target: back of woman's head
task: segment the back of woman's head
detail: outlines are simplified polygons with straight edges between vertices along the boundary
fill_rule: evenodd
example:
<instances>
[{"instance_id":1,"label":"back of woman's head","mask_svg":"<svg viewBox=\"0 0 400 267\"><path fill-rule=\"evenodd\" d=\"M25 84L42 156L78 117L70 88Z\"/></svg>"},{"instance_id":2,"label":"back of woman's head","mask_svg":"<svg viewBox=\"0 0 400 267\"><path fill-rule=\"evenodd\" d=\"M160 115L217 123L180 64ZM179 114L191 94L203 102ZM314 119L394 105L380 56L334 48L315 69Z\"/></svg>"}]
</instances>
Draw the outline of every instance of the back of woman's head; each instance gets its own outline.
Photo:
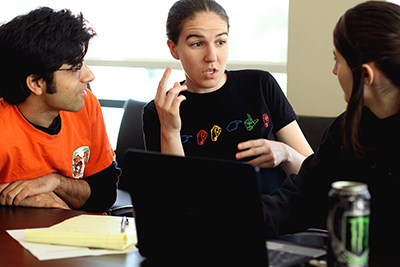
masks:
<instances>
[{"instance_id":1,"label":"back of woman's head","mask_svg":"<svg viewBox=\"0 0 400 267\"><path fill-rule=\"evenodd\" d=\"M32 74L36 76L36 80L43 78L49 85L52 81L53 73L64 64L76 65L83 60L88 48L89 41L96 33L89 27L81 14L75 16L68 10L64 10L56 11L50 8L43 7L32 11L25 15L18 16L9 22L0 26L0 56L1 60L0 71L0 79L2 83L0 87L0 93L10 104L17 104L24 101L30 94L30 90L25 87L25 81L26 77Z\"/></svg>"},{"instance_id":2,"label":"back of woman's head","mask_svg":"<svg viewBox=\"0 0 400 267\"><path fill-rule=\"evenodd\" d=\"M360 4L348 10L339 20L334 30L334 45L337 51L344 57L352 72L353 78L353 89L352 94L348 103L344 127L344 139L345 147L350 148L356 155L362 153L363 149L358 140L358 128L363 106L364 84L364 76L362 68L362 64L369 63L374 63L391 82L398 87L400 86L400 6L392 3L379 1L369 1Z\"/></svg>"},{"instance_id":3,"label":"back of woman's head","mask_svg":"<svg viewBox=\"0 0 400 267\"><path fill-rule=\"evenodd\" d=\"M337 50L343 55L351 69L359 68L363 63L374 62L379 69L396 85L400 86L400 48L400 6L389 2L375 1L370 1L358 5L348 11L341 17L336 26L334 32L334 44Z\"/></svg>"},{"instance_id":4,"label":"back of woman's head","mask_svg":"<svg viewBox=\"0 0 400 267\"><path fill-rule=\"evenodd\" d=\"M222 19L226 21L229 30L229 18L222 6L218 4L215 0L180 0L175 2L169 11L166 26L167 37L171 40L177 45L178 43L179 36L184 26L185 22L195 18L197 14L204 12L211 12L217 14Z\"/></svg>"}]
</instances>

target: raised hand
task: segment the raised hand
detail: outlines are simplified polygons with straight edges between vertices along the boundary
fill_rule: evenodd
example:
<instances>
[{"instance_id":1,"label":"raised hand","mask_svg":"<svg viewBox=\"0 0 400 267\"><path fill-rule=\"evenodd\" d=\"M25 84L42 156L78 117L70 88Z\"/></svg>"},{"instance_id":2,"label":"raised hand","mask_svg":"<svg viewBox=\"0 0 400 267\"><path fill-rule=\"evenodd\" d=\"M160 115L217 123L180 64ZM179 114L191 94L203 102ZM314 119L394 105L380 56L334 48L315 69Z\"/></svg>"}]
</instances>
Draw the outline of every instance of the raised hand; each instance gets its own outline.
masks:
<instances>
[{"instance_id":1,"label":"raised hand","mask_svg":"<svg viewBox=\"0 0 400 267\"><path fill-rule=\"evenodd\" d=\"M158 87L156 96L154 100L160 121L161 135L161 152L179 155L184 155L182 144L180 139L181 121L180 114L179 112L181 103L187 98L179 93L183 91L187 90L187 86L176 82L173 88L167 92L167 84L172 70L168 66L161 80Z\"/></svg>"}]
</instances>

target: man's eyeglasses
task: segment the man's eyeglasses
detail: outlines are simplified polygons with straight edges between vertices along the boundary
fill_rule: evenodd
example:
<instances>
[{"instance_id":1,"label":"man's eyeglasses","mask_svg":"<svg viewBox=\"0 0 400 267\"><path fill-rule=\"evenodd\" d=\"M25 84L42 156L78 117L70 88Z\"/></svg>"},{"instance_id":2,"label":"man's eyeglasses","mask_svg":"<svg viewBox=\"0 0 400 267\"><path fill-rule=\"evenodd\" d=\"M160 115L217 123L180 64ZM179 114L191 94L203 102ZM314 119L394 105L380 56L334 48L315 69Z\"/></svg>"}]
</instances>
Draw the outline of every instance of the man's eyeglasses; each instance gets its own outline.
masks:
<instances>
[{"instance_id":1,"label":"man's eyeglasses","mask_svg":"<svg viewBox=\"0 0 400 267\"><path fill-rule=\"evenodd\" d=\"M84 62L80 63L77 65L67 69L59 69L55 71L70 71L74 73L78 72L78 79L80 79L81 70L82 70L84 63L82 63Z\"/></svg>"}]
</instances>

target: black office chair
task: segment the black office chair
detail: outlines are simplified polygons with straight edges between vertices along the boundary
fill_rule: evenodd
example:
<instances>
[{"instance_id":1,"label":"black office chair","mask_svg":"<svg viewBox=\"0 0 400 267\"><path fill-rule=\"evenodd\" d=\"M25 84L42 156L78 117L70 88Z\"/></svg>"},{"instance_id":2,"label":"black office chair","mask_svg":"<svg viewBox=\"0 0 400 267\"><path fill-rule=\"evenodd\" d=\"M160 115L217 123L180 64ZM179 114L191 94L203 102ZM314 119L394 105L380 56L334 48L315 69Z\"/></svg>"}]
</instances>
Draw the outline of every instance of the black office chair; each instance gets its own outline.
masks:
<instances>
[{"instance_id":1,"label":"black office chair","mask_svg":"<svg viewBox=\"0 0 400 267\"><path fill-rule=\"evenodd\" d=\"M325 117L309 116L305 116L299 115L299 119L297 121L302 131L310 145L313 150L316 151L320 144L324 133L327 127L334 121L335 117Z\"/></svg>"},{"instance_id":2,"label":"black office chair","mask_svg":"<svg viewBox=\"0 0 400 267\"><path fill-rule=\"evenodd\" d=\"M119 168L122 170L118 186L117 199L113 206L109 210L108 214L116 216L133 216L133 208L130 195L126 189L129 188L130 184L129 178L124 175L125 162L124 161L125 150L129 148L145 149L142 130L142 112L143 108L147 103L131 99L130 99L124 103L124 114L122 118L117 141L117 145L115 153Z\"/></svg>"}]
</instances>

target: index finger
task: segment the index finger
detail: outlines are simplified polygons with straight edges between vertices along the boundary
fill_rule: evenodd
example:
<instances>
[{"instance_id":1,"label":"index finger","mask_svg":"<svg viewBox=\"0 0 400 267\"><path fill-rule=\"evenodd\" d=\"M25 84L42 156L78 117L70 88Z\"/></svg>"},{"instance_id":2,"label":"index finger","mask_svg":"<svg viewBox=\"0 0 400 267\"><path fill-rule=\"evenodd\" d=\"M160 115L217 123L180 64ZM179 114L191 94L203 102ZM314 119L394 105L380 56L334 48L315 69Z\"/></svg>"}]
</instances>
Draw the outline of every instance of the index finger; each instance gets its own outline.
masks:
<instances>
[{"instance_id":1,"label":"index finger","mask_svg":"<svg viewBox=\"0 0 400 267\"><path fill-rule=\"evenodd\" d=\"M167 96L166 95L168 81L172 71L171 67L167 67L164 73L162 78L159 83L159 85L157 89L156 98L163 97Z\"/></svg>"},{"instance_id":2,"label":"index finger","mask_svg":"<svg viewBox=\"0 0 400 267\"><path fill-rule=\"evenodd\" d=\"M24 181L16 181L11 183L10 183L3 189L2 194L0 198L0 203L3 205L7 205L11 206L15 204L16 206L19 202L26 197L26 192L22 192L24 191L24 187L20 185L23 185Z\"/></svg>"},{"instance_id":3,"label":"index finger","mask_svg":"<svg viewBox=\"0 0 400 267\"><path fill-rule=\"evenodd\" d=\"M239 143L237 147L238 147L239 150L244 150L249 149L253 147L257 147L260 146L260 143L258 139L256 140L250 140Z\"/></svg>"},{"instance_id":4,"label":"index finger","mask_svg":"<svg viewBox=\"0 0 400 267\"><path fill-rule=\"evenodd\" d=\"M0 195L4 189L8 187L9 184L10 186L10 183L0 183Z\"/></svg>"},{"instance_id":5,"label":"index finger","mask_svg":"<svg viewBox=\"0 0 400 267\"><path fill-rule=\"evenodd\" d=\"M1 184L0 185L0 205L6 205L6 200L7 194L5 189L11 184L9 183L3 183Z\"/></svg>"}]
</instances>

